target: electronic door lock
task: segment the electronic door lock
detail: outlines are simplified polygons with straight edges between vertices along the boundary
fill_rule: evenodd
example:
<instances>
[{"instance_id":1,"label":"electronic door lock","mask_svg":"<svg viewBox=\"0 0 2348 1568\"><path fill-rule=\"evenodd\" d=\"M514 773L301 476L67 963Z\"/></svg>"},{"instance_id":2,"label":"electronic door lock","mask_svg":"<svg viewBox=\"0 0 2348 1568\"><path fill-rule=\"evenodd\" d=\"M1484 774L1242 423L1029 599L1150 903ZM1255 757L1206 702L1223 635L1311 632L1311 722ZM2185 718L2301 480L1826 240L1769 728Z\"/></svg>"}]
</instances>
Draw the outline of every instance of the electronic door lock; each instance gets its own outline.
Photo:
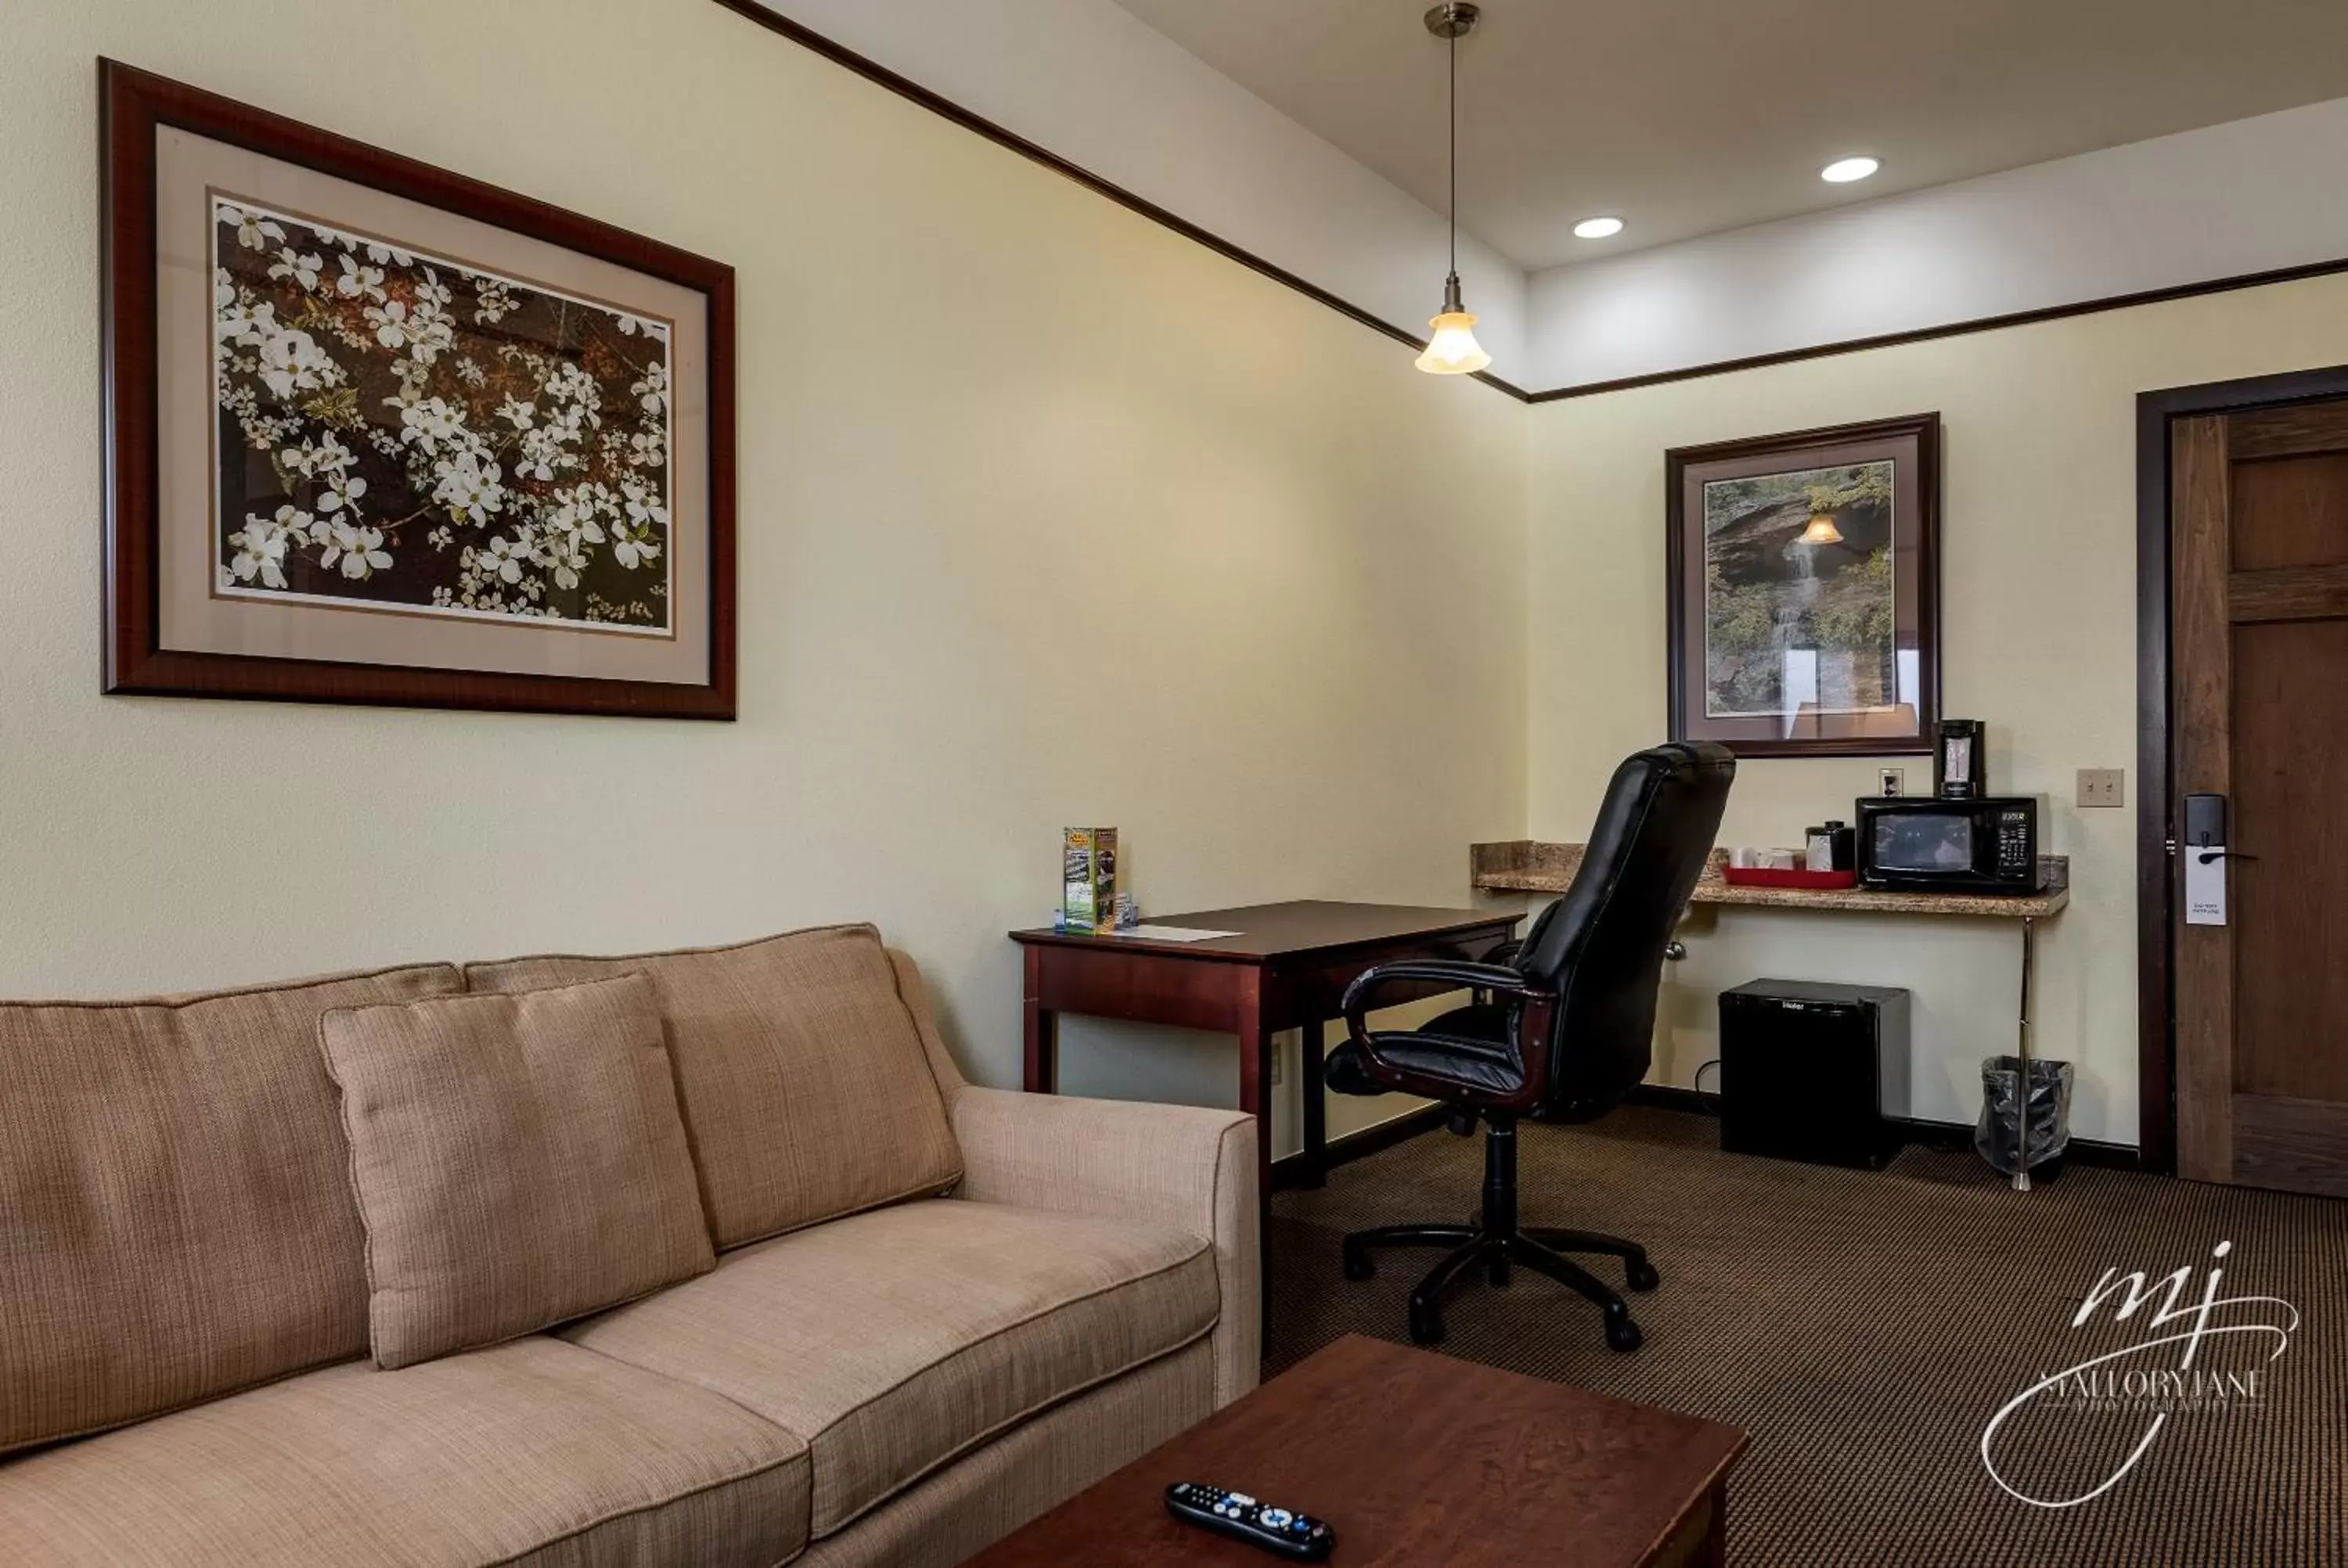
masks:
<instances>
[{"instance_id":1,"label":"electronic door lock","mask_svg":"<svg viewBox=\"0 0 2348 1568\"><path fill-rule=\"evenodd\" d=\"M2228 856L2228 800L2224 794L2212 793L2188 794L2184 802L2184 840L2188 846L2199 853L2198 858L2205 866Z\"/></svg>"}]
</instances>

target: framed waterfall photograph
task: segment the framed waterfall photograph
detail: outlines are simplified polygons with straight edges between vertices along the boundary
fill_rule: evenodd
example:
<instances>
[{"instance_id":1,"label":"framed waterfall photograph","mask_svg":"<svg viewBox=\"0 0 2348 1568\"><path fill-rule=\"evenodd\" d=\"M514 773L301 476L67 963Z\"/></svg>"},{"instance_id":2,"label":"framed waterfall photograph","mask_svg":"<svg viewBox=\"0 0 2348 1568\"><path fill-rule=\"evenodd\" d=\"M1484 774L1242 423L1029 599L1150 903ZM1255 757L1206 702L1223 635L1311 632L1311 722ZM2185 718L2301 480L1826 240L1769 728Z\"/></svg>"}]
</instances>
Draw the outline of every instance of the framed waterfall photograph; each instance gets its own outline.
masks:
<instances>
[{"instance_id":1,"label":"framed waterfall photograph","mask_svg":"<svg viewBox=\"0 0 2348 1568\"><path fill-rule=\"evenodd\" d=\"M108 61L100 64L108 467L107 692L726 720L735 715L734 277L730 268L590 219Z\"/></svg>"},{"instance_id":2,"label":"framed waterfall photograph","mask_svg":"<svg viewBox=\"0 0 2348 1568\"><path fill-rule=\"evenodd\" d=\"M1719 741L1742 757L1930 753L1939 700L1937 528L1940 417L1928 415L1672 450L1666 454L1667 650L1671 739Z\"/></svg>"}]
</instances>

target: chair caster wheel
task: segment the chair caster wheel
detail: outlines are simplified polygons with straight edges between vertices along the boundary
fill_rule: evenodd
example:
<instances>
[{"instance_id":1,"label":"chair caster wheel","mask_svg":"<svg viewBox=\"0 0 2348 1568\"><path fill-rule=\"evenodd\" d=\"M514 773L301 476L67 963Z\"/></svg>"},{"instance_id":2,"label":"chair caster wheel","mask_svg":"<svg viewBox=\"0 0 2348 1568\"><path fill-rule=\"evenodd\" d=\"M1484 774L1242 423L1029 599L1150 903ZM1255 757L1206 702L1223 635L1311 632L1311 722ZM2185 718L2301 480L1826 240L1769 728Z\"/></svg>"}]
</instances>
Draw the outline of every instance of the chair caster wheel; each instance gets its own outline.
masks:
<instances>
[{"instance_id":1,"label":"chair caster wheel","mask_svg":"<svg viewBox=\"0 0 2348 1568\"><path fill-rule=\"evenodd\" d=\"M1349 1249L1344 1253L1343 1266L1344 1276L1350 1281L1360 1282L1375 1278L1375 1266L1367 1253L1357 1253Z\"/></svg>"},{"instance_id":2,"label":"chair caster wheel","mask_svg":"<svg viewBox=\"0 0 2348 1568\"><path fill-rule=\"evenodd\" d=\"M1409 1316L1409 1332L1413 1342L1423 1347L1440 1343L1445 1337L1445 1324L1439 1314L1431 1311L1423 1313L1415 1310Z\"/></svg>"},{"instance_id":3,"label":"chair caster wheel","mask_svg":"<svg viewBox=\"0 0 2348 1568\"><path fill-rule=\"evenodd\" d=\"M1642 1347L1643 1337L1640 1327L1626 1315L1617 1317L1609 1315L1605 1326L1606 1337L1610 1348L1618 1352L1628 1353L1635 1351Z\"/></svg>"},{"instance_id":4,"label":"chair caster wheel","mask_svg":"<svg viewBox=\"0 0 2348 1568\"><path fill-rule=\"evenodd\" d=\"M1626 1278L1629 1288L1635 1292L1644 1293L1654 1290L1660 1285L1660 1275L1652 1264L1643 1260L1626 1264Z\"/></svg>"}]
</instances>

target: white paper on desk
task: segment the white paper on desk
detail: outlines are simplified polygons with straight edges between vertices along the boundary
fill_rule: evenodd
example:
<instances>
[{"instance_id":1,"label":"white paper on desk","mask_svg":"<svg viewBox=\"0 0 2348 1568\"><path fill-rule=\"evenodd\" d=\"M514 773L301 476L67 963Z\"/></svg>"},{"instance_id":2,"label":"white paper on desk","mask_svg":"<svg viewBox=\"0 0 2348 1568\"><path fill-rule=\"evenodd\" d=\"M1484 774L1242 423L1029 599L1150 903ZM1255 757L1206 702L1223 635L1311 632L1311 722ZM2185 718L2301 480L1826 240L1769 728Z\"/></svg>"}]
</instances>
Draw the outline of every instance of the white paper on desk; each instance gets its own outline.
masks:
<instances>
[{"instance_id":1,"label":"white paper on desk","mask_svg":"<svg viewBox=\"0 0 2348 1568\"><path fill-rule=\"evenodd\" d=\"M1189 943L1233 937L1241 934L1234 931L1149 925L1145 924L1115 932L1117 936L1160 941Z\"/></svg>"}]
</instances>

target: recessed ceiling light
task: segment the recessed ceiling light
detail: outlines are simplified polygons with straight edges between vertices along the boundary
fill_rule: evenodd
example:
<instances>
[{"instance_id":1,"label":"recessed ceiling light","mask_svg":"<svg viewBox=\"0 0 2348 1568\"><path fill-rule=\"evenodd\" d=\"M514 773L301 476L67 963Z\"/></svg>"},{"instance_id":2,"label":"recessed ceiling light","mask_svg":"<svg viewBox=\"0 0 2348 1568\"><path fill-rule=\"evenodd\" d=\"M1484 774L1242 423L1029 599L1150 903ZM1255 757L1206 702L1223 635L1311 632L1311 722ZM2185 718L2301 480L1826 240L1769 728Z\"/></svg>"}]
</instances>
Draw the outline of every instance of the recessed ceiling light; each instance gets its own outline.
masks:
<instances>
[{"instance_id":1,"label":"recessed ceiling light","mask_svg":"<svg viewBox=\"0 0 2348 1568\"><path fill-rule=\"evenodd\" d=\"M1820 169L1820 178L1828 182L1847 183L1863 179L1878 172L1880 167L1879 160L1872 157L1856 156L1838 159Z\"/></svg>"},{"instance_id":2,"label":"recessed ceiling light","mask_svg":"<svg viewBox=\"0 0 2348 1568\"><path fill-rule=\"evenodd\" d=\"M1601 239L1611 237L1621 232L1624 226L1623 220L1616 217L1606 216L1586 219L1575 224L1572 231L1577 237L1584 239Z\"/></svg>"}]
</instances>

